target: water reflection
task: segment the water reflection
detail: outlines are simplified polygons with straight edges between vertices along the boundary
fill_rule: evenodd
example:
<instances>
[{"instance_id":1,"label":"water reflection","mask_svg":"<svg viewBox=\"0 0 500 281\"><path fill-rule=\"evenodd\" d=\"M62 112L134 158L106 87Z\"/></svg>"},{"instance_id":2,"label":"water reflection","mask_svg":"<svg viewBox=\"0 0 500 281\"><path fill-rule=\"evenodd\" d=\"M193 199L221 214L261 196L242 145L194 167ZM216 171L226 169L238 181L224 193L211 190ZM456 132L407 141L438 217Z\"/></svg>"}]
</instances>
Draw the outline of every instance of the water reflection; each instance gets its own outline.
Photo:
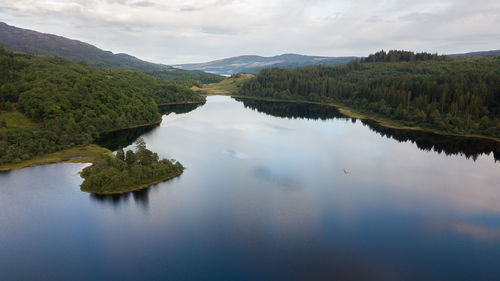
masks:
<instances>
[{"instance_id":1,"label":"water reflection","mask_svg":"<svg viewBox=\"0 0 500 281\"><path fill-rule=\"evenodd\" d=\"M107 204L115 206L119 205L122 203L128 203L130 196L131 193L126 193L124 194L112 194L108 195L96 194L90 194L90 198L94 201L105 204Z\"/></svg>"},{"instance_id":2,"label":"water reflection","mask_svg":"<svg viewBox=\"0 0 500 281\"><path fill-rule=\"evenodd\" d=\"M188 113L204 105L205 103L206 102L202 102L198 103L190 104L185 104L165 105L159 106L159 112L163 115L167 115L171 113L181 114Z\"/></svg>"},{"instance_id":3,"label":"water reflection","mask_svg":"<svg viewBox=\"0 0 500 281\"><path fill-rule=\"evenodd\" d=\"M130 199L133 198L134 202L145 210L148 210L149 206L149 194L152 187L140 190L122 194L112 194L108 195L94 194L90 194L91 200L98 203L112 206L117 207L121 205L125 205L130 203Z\"/></svg>"},{"instance_id":4,"label":"water reflection","mask_svg":"<svg viewBox=\"0 0 500 281\"><path fill-rule=\"evenodd\" d=\"M245 107L263 113L273 116L278 117L294 119L298 118L305 119L319 120L338 119L344 119L349 120L350 118L340 113L335 107L304 103L286 102L274 102L250 99L242 98L233 98L236 100L243 103Z\"/></svg>"},{"instance_id":5,"label":"water reflection","mask_svg":"<svg viewBox=\"0 0 500 281\"><path fill-rule=\"evenodd\" d=\"M400 142L412 142L420 149L426 151L433 151L450 155L463 155L475 161L482 154L486 155L493 154L495 161L500 161L500 143L492 140L469 137L462 137L439 135L434 133L411 130L407 130L387 128L380 125L376 122L371 120L362 120L362 123L369 127L372 131L376 132L382 136L396 140ZM354 124L357 120L341 114L335 107L314 104L285 102L273 102L241 98L234 99L243 103L245 107L263 113L276 117L289 118L296 118L317 120L340 119L351 120Z\"/></svg>"},{"instance_id":6,"label":"water reflection","mask_svg":"<svg viewBox=\"0 0 500 281\"><path fill-rule=\"evenodd\" d=\"M152 132L160 126L157 123L156 125L127 129L104 134L96 141L97 144L110 150L114 151L121 147L127 147L136 141L139 137ZM111 205L117 207L123 204L124 205L129 204L130 198L131 196L135 203L140 206L145 210L148 210L149 206L149 194L156 185L144 189L123 194L102 195L96 194L90 194L91 200L98 203ZM191 104L180 104L159 106L159 110L162 115L169 115L170 113L181 114L188 113L204 105L205 101L201 103Z\"/></svg>"},{"instance_id":7,"label":"water reflection","mask_svg":"<svg viewBox=\"0 0 500 281\"><path fill-rule=\"evenodd\" d=\"M284 173L280 173L274 170L271 167L259 166L254 169L254 173L255 177L271 182L284 189L285 190L290 190L290 191L299 189L303 187L304 185L296 179L292 175Z\"/></svg>"},{"instance_id":8,"label":"water reflection","mask_svg":"<svg viewBox=\"0 0 500 281\"><path fill-rule=\"evenodd\" d=\"M162 125L144 136L148 145L162 157L175 157L188 168L182 176L141 191L118 196L96 196L81 192L79 187L83 180L76 174L84 165L67 163L29 168L0 175L0 280L38 280L41 276L50 280L373 280L496 280L500 273L498 262L500 250L500 174L492 156L481 156L474 162L462 157L423 151L409 141L400 143L374 133L360 122L350 119L321 121L279 118L253 111L228 97L209 97L206 105L188 114L164 116ZM289 118L297 118L287 109ZM318 110L300 109L301 113ZM390 132L386 137L399 136Z\"/></svg>"},{"instance_id":9,"label":"water reflection","mask_svg":"<svg viewBox=\"0 0 500 281\"><path fill-rule=\"evenodd\" d=\"M419 149L426 151L434 151L440 153L444 153L447 155L463 155L467 158L471 158L475 161L481 154L488 155L492 152L495 160L495 162L500 160L500 143L492 140L468 137L460 137L440 135L429 132L424 132L412 130L401 130L384 127L373 121L369 120L362 120L363 124L367 125L370 129L385 137L394 139L400 142L405 142L409 141L416 144Z\"/></svg>"},{"instance_id":10,"label":"water reflection","mask_svg":"<svg viewBox=\"0 0 500 281\"><path fill-rule=\"evenodd\" d=\"M152 132L159 127L159 123L154 125L141 127L116 131L104 134L98 139L97 139L95 143L112 151L116 151L119 147L126 147L130 145L138 139L141 136ZM188 113L192 111L205 104L205 102L200 103L192 104L183 104L169 105L159 106L159 112L163 115L167 115L171 113L182 114Z\"/></svg>"},{"instance_id":11,"label":"water reflection","mask_svg":"<svg viewBox=\"0 0 500 281\"><path fill-rule=\"evenodd\" d=\"M126 147L133 143L138 138L143 135L151 132L160 126L156 124L151 126L147 126L130 129L126 129L103 134L100 138L96 140L96 144L106 148L112 151L116 151L119 147Z\"/></svg>"}]
</instances>

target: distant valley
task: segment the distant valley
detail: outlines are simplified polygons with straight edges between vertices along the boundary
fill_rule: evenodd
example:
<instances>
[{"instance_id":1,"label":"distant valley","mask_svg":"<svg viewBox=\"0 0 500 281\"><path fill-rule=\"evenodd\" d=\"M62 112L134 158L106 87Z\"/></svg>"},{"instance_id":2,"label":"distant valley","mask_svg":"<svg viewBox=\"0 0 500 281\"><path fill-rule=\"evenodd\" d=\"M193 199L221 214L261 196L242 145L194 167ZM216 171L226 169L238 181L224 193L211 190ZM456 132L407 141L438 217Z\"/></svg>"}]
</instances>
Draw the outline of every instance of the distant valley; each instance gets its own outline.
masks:
<instances>
[{"instance_id":1,"label":"distant valley","mask_svg":"<svg viewBox=\"0 0 500 281\"><path fill-rule=\"evenodd\" d=\"M174 65L174 67L187 70L199 70L222 75L230 75L241 72L255 74L257 74L261 69L269 67L276 67L289 68L312 65L317 65L322 64L331 66L345 64L352 60L356 59L356 57L335 57L309 56L294 54L284 54L279 56L266 57L251 55L241 56L229 58L203 63L198 63Z\"/></svg>"},{"instance_id":2,"label":"distant valley","mask_svg":"<svg viewBox=\"0 0 500 281\"><path fill-rule=\"evenodd\" d=\"M279 56L266 57L251 55L241 56L228 58L202 63L195 63L174 65L173 67L186 70L199 70L216 74L229 76L240 72L254 74L258 74L261 69L273 67L290 68L314 65L320 65L333 66L346 64L351 61L357 59L361 59L361 57L352 56L342 57L308 56L296 54L284 54ZM447 56L454 58L485 56L496 55L500 54L500 50L495 50L491 51L486 51L457 54L451 54Z\"/></svg>"}]
</instances>

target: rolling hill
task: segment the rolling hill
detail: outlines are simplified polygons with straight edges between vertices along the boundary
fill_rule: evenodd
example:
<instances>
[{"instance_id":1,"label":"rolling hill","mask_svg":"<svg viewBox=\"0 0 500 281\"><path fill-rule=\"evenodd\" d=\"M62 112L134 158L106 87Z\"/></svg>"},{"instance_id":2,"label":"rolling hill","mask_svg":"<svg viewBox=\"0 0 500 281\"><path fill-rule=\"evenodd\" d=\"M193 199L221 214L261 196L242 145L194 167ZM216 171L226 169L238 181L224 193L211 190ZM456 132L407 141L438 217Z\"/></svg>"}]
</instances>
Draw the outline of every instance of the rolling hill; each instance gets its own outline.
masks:
<instances>
[{"instance_id":1,"label":"rolling hill","mask_svg":"<svg viewBox=\"0 0 500 281\"><path fill-rule=\"evenodd\" d=\"M447 56L454 58L472 57L483 56L500 55L500 50L494 50L490 51L486 51L472 52L460 54L451 54Z\"/></svg>"},{"instance_id":2,"label":"rolling hill","mask_svg":"<svg viewBox=\"0 0 500 281\"><path fill-rule=\"evenodd\" d=\"M257 56L251 55L234 57L203 63L184 64L176 65L174 67L187 70L199 70L224 75L229 75L241 72L257 74L261 68L274 67L290 68L309 65L316 65L320 64L329 65L337 65L344 64L352 60L356 59L356 57L333 57L309 56L294 54L284 54L279 56L267 57Z\"/></svg>"},{"instance_id":3,"label":"rolling hill","mask_svg":"<svg viewBox=\"0 0 500 281\"><path fill-rule=\"evenodd\" d=\"M332 66L345 64L358 58L354 56L344 57L304 56L306 55L290 54L285 54L277 56L266 57L250 55L234 57L203 63L195 63L174 65L173 67L188 70L199 70L222 75L229 75L241 72L245 73L256 74L262 69L272 67L291 68L312 65L325 65ZM500 54L500 50L474 52L459 54L446 55L453 58L487 56L496 55Z\"/></svg>"},{"instance_id":4,"label":"rolling hill","mask_svg":"<svg viewBox=\"0 0 500 281\"><path fill-rule=\"evenodd\" d=\"M127 54L114 54L109 51L105 51L87 43L58 36L15 27L2 22L0 22L0 45L3 45L8 50L36 55L49 56L57 56L74 61L86 61L90 66L105 67L116 67L142 71L150 71L171 68L166 65L151 63Z\"/></svg>"}]
</instances>

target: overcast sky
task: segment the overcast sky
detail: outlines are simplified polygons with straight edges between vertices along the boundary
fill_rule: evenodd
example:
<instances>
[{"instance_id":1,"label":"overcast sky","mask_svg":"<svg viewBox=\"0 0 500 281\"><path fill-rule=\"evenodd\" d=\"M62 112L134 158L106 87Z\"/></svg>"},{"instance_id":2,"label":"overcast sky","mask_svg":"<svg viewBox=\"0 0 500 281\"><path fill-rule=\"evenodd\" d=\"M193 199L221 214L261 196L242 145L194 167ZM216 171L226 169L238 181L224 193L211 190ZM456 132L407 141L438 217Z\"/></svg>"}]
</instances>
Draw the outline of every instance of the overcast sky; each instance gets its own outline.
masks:
<instances>
[{"instance_id":1,"label":"overcast sky","mask_svg":"<svg viewBox=\"0 0 500 281\"><path fill-rule=\"evenodd\" d=\"M500 49L500 0L452 0L448 1L410 0L334 0L330 1L314 0L255 0L247 1L213 0L162 1L158 0L0 0L0 20L11 25L80 40L114 52L124 52L152 62L170 64L206 61L240 55L253 54L267 56L289 53L332 56L363 56L381 49L400 49L448 53Z\"/></svg>"}]
</instances>

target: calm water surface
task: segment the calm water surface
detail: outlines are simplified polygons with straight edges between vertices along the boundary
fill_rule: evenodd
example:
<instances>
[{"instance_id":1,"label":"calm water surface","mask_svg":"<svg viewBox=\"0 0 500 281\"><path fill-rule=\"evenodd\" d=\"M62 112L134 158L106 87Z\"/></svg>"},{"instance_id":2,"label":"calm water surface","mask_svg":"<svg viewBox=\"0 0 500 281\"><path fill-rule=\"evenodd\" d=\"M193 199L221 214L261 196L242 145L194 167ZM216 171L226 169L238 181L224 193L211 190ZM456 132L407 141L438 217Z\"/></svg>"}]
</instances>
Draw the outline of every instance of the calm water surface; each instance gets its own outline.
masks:
<instances>
[{"instance_id":1,"label":"calm water surface","mask_svg":"<svg viewBox=\"0 0 500 281\"><path fill-rule=\"evenodd\" d=\"M343 117L331 108L234 100L228 97L210 97L204 106L178 109L164 116L160 126L136 131L119 132L101 142L109 147L126 146L142 135L150 148L164 157L177 159L188 168L182 176L140 192L108 197L95 196L79 191L81 164L59 164L36 167L0 174L0 280L353 280L500 280L500 169L498 144L464 139L440 138L433 135L387 130Z\"/></svg>"}]
</instances>

